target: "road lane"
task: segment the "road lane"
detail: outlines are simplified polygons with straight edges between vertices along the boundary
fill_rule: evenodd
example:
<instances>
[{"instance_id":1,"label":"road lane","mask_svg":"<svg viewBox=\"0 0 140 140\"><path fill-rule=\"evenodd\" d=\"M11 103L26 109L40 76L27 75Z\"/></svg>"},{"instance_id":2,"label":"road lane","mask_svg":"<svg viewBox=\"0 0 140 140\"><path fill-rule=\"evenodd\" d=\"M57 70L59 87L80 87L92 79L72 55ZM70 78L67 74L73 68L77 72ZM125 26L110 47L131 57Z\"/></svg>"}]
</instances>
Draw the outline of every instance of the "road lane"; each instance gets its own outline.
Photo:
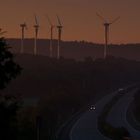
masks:
<instances>
[{"instance_id":1,"label":"road lane","mask_svg":"<svg viewBox=\"0 0 140 140\"><path fill-rule=\"evenodd\" d=\"M73 116L73 118L64 126L63 127L57 136L58 136L57 139L62 140L96 140L111 140L108 138L103 136L99 131L97 127L97 123L98 123L97 119L100 115L103 110L105 105L117 94L119 90L115 90L117 91L107 95L101 99L95 104L93 104L96 108L96 110L90 110L90 105L88 109L84 113L85 108L82 113L77 113L80 115ZM131 85L130 85L122 89L127 90L135 86L135 84Z\"/></svg>"},{"instance_id":2,"label":"road lane","mask_svg":"<svg viewBox=\"0 0 140 140\"><path fill-rule=\"evenodd\" d=\"M113 107L109 113L107 118L107 122L111 123L111 125L113 125L115 127L120 127L122 126L126 128L129 132L131 136L135 139L140 139L140 132L133 128L127 121L126 116L127 110L130 104L133 100L133 97L136 91L136 89L132 91L125 94Z\"/></svg>"},{"instance_id":3,"label":"road lane","mask_svg":"<svg viewBox=\"0 0 140 140\"><path fill-rule=\"evenodd\" d=\"M100 114L102 111L104 107L118 92L117 91L113 93L112 93L108 95L107 95L98 102L95 105L96 109L91 111L89 106L89 110L83 114L80 118L75 124L72 128L70 134L70 140L94 140L92 139L97 140L108 140L110 139L102 135L99 131L97 127L98 120L97 119Z\"/></svg>"}]
</instances>

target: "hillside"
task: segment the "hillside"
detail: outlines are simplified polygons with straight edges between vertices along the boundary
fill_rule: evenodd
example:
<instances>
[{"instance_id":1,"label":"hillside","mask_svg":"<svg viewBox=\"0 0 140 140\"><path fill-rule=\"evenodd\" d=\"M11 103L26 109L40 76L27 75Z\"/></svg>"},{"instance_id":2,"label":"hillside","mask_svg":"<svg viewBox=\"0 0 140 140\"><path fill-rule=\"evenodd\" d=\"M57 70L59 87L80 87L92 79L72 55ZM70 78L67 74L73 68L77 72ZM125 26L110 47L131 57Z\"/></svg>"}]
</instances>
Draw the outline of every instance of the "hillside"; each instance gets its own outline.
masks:
<instances>
[{"instance_id":1,"label":"hillside","mask_svg":"<svg viewBox=\"0 0 140 140\"><path fill-rule=\"evenodd\" d=\"M78 95L89 98L91 96L99 92L103 92L106 89L111 89L114 87L118 87L122 84L126 84L134 81L139 81L140 77L139 70L140 72L140 62L135 61L131 61L121 58L108 57L106 60L102 59L98 59L94 61L91 59L85 59L85 61L76 61L73 59L65 59L61 58L60 60L54 59L56 58L51 59L46 56L36 56L26 54L28 55L15 55L16 61L23 69L21 75L16 78L18 79L13 80L5 90L4 92L21 94L25 96L43 96L62 93L72 95L70 94Z\"/></svg>"},{"instance_id":2,"label":"hillside","mask_svg":"<svg viewBox=\"0 0 140 140\"><path fill-rule=\"evenodd\" d=\"M29 118L22 124L26 124L27 133L26 137L30 139L29 135L33 137L36 131L33 119L30 127L28 127L28 121L31 117L36 118L37 112L41 116L41 120L44 128L41 128L42 135L45 139L50 132L53 127L53 137L59 127L75 113L88 106L92 103L93 104L100 98L109 93L115 90L123 87L130 84L140 82L140 62L132 60L127 60L123 58L108 57L105 59L99 59L93 60L90 58L86 59L83 61L77 61L73 59L66 59L62 58L58 60L54 58L52 59L46 56L36 56L27 54L25 55L16 55L15 60L23 69L20 76L13 80L3 92L3 93L8 94L15 94L18 96L23 97L24 101L27 110L23 113L25 118ZM34 106L38 105L36 109L28 106ZM32 127L32 131L30 131Z\"/></svg>"},{"instance_id":3,"label":"hillside","mask_svg":"<svg viewBox=\"0 0 140 140\"><path fill-rule=\"evenodd\" d=\"M78 41L63 41L61 44L60 53L62 57L67 58L71 58L79 60L82 60L87 57L91 57L94 59L103 57L103 49L104 45L100 44L90 43L92 42ZM140 44L123 44L119 45L110 45L108 49L108 55L111 55L117 57L123 57L127 59L138 60L140 60L140 54L139 56L140 48ZM39 55L42 55L49 56L49 40L47 39L39 39L37 45L38 43L37 51ZM8 44L12 47L12 52L17 53L21 52L20 51L20 39L7 39ZM24 50L25 50L24 52L28 54L33 54L34 39L26 39L24 44L25 44ZM56 57L57 51L57 40L54 40L53 49L53 57Z\"/></svg>"}]
</instances>

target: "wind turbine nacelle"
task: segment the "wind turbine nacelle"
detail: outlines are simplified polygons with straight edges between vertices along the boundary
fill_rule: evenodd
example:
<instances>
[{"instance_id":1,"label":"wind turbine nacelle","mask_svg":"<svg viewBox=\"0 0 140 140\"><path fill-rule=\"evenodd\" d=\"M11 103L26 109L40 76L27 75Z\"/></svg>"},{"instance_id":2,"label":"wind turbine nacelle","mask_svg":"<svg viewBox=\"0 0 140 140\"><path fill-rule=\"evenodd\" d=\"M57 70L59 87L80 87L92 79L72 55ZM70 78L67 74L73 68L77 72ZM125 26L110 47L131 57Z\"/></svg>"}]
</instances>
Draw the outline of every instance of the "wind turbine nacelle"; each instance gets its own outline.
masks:
<instances>
[{"instance_id":1,"label":"wind turbine nacelle","mask_svg":"<svg viewBox=\"0 0 140 140\"><path fill-rule=\"evenodd\" d=\"M20 24L21 27L26 27L26 24Z\"/></svg>"},{"instance_id":2,"label":"wind turbine nacelle","mask_svg":"<svg viewBox=\"0 0 140 140\"><path fill-rule=\"evenodd\" d=\"M104 23L104 26L109 26L111 24L109 23Z\"/></svg>"},{"instance_id":3,"label":"wind turbine nacelle","mask_svg":"<svg viewBox=\"0 0 140 140\"><path fill-rule=\"evenodd\" d=\"M57 28L62 29L64 27L62 26L57 26Z\"/></svg>"},{"instance_id":4,"label":"wind turbine nacelle","mask_svg":"<svg viewBox=\"0 0 140 140\"><path fill-rule=\"evenodd\" d=\"M39 25L34 25L34 28L39 28Z\"/></svg>"}]
</instances>

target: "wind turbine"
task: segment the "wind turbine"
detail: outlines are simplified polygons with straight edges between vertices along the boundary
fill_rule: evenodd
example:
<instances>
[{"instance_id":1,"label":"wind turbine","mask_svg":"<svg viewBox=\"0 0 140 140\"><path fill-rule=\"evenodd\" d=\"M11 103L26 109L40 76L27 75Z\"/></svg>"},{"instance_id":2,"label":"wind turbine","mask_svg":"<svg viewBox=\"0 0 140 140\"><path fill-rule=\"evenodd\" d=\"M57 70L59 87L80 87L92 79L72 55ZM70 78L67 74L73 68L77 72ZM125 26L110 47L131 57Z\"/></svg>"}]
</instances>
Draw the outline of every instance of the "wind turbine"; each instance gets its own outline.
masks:
<instances>
[{"instance_id":1,"label":"wind turbine","mask_svg":"<svg viewBox=\"0 0 140 140\"><path fill-rule=\"evenodd\" d=\"M105 30L105 40L104 53L104 58L106 58L107 54L107 49L109 41L109 33L110 25L114 23L118 20L119 20L120 17L115 18L113 21L109 22L103 17L97 13L96 14L97 16L104 21L104 25L103 23Z\"/></svg>"},{"instance_id":2,"label":"wind turbine","mask_svg":"<svg viewBox=\"0 0 140 140\"><path fill-rule=\"evenodd\" d=\"M63 26L62 25L59 17L58 16L57 14L58 26L57 24L58 34L58 40L57 53L57 59L61 58L60 57L60 44L61 40L62 30Z\"/></svg>"},{"instance_id":3,"label":"wind turbine","mask_svg":"<svg viewBox=\"0 0 140 140\"><path fill-rule=\"evenodd\" d=\"M35 33L34 46L34 55L38 54L37 53L37 43L38 35L39 25L36 15L35 16L35 25L33 26L35 29Z\"/></svg>"},{"instance_id":4,"label":"wind turbine","mask_svg":"<svg viewBox=\"0 0 140 140\"><path fill-rule=\"evenodd\" d=\"M55 26L53 25L49 17L47 16L45 17L47 18L49 25L50 23L50 57L52 57L52 53L53 49L52 46L53 48L53 30Z\"/></svg>"},{"instance_id":5,"label":"wind turbine","mask_svg":"<svg viewBox=\"0 0 140 140\"><path fill-rule=\"evenodd\" d=\"M25 22L22 24L20 24L21 30L21 48L20 52L23 53L24 51L24 38L25 28L27 31L27 26Z\"/></svg>"}]
</instances>

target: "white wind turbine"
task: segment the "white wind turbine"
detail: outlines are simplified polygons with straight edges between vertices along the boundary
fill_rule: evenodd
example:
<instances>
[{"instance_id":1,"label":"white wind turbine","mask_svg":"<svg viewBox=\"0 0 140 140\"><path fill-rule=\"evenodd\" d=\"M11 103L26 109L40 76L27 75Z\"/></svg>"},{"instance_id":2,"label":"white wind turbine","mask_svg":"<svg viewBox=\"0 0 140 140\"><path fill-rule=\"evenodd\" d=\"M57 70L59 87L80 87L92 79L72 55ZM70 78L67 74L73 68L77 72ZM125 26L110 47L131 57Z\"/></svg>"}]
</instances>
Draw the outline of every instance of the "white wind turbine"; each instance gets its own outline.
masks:
<instances>
[{"instance_id":1,"label":"white wind turbine","mask_svg":"<svg viewBox=\"0 0 140 140\"><path fill-rule=\"evenodd\" d=\"M107 55L107 51L109 40L109 33L110 25L111 25L117 21L117 19L118 21L120 17L115 18L113 21L109 22L102 16L97 13L96 14L97 16L104 21L103 26L104 24L105 32L105 40L104 53L104 57L105 59Z\"/></svg>"},{"instance_id":2,"label":"white wind turbine","mask_svg":"<svg viewBox=\"0 0 140 140\"><path fill-rule=\"evenodd\" d=\"M58 34L58 40L57 53L57 59L61 58L60 57L60 44L61 40L62 30L63 26L62 25L59 17L58 16L57 14L58 26L57 24Z\"/></svg>"},{"instance_id":3,"label":"white wind turbine","mask_svg":"<svg viewBox=\"0 0 140 140\"><path fill-rule=\"evenodd\" d=\"M37 42L38 36L39 26L40 28L37 18L36 14L35 17L35 25L33 27L35 28L35 32L34 45L34 55L38 54L37 53Z\"/></svg>"},{"instance_id":4,"label":"white wind turbine","mask_svg":"<svg viewBox=\"0 0 140 140\"><path fill-rule=\"evenodd\" d=\"M20 24L21 30L21 46L20 53L24 53L24 42L25 32L25 28L27 31L27 26L25 22L22 24Z\"/></svg>"},{"instance_id":5,"label":"white wind turbine","mask_svg":"<svg viewBox=\"0 0 140 140\"><path fill-rule=\"evenodd\" d=\"M55 26L53 25L49 17L47 15L46 17L50 26L50 49L49 47L50 51L50 57L54 56L52 55L53 51L53 30Z\"/></svg>"}]
</instances>

